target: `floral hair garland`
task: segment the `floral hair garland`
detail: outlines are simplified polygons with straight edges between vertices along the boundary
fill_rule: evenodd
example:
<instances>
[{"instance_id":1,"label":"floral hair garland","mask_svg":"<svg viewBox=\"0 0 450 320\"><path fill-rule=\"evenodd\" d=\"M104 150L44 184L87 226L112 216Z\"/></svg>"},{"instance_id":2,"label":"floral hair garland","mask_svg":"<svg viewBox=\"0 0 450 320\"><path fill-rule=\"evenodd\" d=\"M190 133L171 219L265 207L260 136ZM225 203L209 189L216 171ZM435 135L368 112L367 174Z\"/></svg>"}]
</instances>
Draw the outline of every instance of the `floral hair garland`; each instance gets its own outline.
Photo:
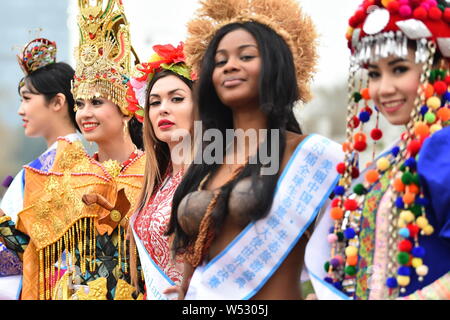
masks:
<instances>
[{"instance_id":1,"label":"floral hair garland","mask_svg":"<svg viewBox=\"0 0 450 320\"><path fill-rule=\"evenodd\" d=\"M181 42L176 48L170 44L164 45L157 45L153 46L154 53L148 62L143 63L136 66L136 70L139 76L131 77L126 97L128 104L127 108L130 113L134 114L137 119L142 123L144 120L144 110L147 86L153 78L156 73L165 70L169 70L187 79L192 81L196 80L196 75L192 73L190 67L186 66L183 50L184 44Z\"/></svg>"}]
</instances>

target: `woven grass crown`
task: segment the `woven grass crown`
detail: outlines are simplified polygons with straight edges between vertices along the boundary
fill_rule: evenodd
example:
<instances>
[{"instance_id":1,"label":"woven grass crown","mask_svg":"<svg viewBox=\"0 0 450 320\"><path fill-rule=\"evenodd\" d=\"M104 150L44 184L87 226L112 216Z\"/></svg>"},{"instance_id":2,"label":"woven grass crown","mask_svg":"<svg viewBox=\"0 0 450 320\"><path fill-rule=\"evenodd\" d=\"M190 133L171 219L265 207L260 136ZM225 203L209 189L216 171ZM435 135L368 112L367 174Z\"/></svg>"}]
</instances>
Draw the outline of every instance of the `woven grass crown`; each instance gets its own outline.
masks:
<instances>
[{"instance_id":1,"label":"woven grass crown","mask_svg":"<svg viewBox=\"0 0 450 320\"><path fill-rule=\"evenodd\" d=\"M210 42L218 30L224 26L233 23L256 22L268 26L284 39L292 52L296 70L298 87L300 92L300 99L304 102L311 100L310 83L315 69L317 57L316 48L317 35L312 20L303 13L297 1L293 0L206 0L201 2L201 7L196 13L196 17L188 23L188 38L185 43L184 49L188 65L192 66L194 72L198 74L200 69L203 56Z\"/></svg>"}]
</instances>

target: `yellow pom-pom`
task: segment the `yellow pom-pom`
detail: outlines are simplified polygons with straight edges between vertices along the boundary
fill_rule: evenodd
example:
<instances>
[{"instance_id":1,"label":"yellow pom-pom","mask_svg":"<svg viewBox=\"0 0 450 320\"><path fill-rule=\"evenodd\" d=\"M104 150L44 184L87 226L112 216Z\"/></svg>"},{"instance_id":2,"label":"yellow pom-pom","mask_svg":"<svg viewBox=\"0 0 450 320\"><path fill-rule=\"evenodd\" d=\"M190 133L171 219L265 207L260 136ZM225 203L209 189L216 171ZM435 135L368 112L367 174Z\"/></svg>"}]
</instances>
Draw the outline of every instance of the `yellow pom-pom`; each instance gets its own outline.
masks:
<instances>
[{"instance_id":1,"label":"yellow pom-pom","mask_svg":"<svg viewBox=\"0 0 450 320\"><path fill-rule=\"evenodd\" d=\"M350 246L345 249L345 253L347 257L355 256L359 253L358 252L357 248L353 246Z\"/></svg>"},{"instance_id":2,"label":"yellow pom-pom","mask_svg":"<svg viewBox=\"0 0 450 320\"><path fill-rule=\"evenodd\" d=\"M430 129L431 134L433 134L438 131L442 129L442 126L439 124L435 124L431 126Z\"/></svg>"},{"instance_id":3,"label":"yellow pom-pom","mask_svg":"<svg viewBox=\"0 0 450 320\"><path fill-rule=\"evenodd\" d=\"M428 236L432 234L433 234L434 230L433 226L432 226L428 224L428 225L423 228L423 230L424 234Z\"/></svg>"},{"instance_id":4,"label":"yellow pom-pom","mask_svg":"<svg viewBox=\"0 0 450 320\"><path fill-rule=\"evenodd\" d=\"M400 219L404 220L407 223L409 223L413 221L415 217L414 215L411 211L405 210L400 213Z\"/></svg>"},{"instance_id":5,"label":"yellow pom-pom","mask_svg":"<svg viewBox=\"0 0 450 320\"><path fill-rule=\"evenodd\" d=\"M346 33L346 37L349 39L351 39L351 38L353 34L354 29L353 28L349 26Z\"/></svg>"},{"instance_id":6,"label":"yellow pom-pom","mask_svg":"<svg viewBox=\"0 0 450 320\"><path fill-rule=\"evenodd\" d=\"M423 265L423 260L420 258L413 258L411 262L413 267L416 268L422 265Z\"/></svg>"},{"instance_id":7,"label":"yellow pom-pom","mask_svg":"<svg viewBox=\"0 0 450 320\"><path fill-rule=\"evenodd\" d=\"M417 226L422 229L424 229L427 225L428 227L429 222L428 221L425 217L418 217L416 221Z\"/></svg>"},{"instance_id":8,"label":"yellow pom-pom","mask_svg":"<svg viewBox=\"0 0 450 320\"><path fill-rule=\"evenodd\" d=\"M397 276L397 281L399 286L405 287L409 285L410 281L410 277L408 276Z\"/></svg>"},{"instance_id":9,"label":"yellow pom-pom","mask_svg":"<svg viewBox=\"0 0 450 320\"><path fill-rule=\"evenodd\" d=\"M377 164L377 168L381 171L385 171L390 168L390 163L388 159L384 157L383 157L379 159L376 164Z\"/></svg>"},{"instance_id":10,"label":"yellow pom-pom","mask_svg":"<svg viewBox=\"0 0 450 320\"><path fill-rule=\"evenodd\" d=\"M437 110L441 105L441 100L437 97L433 96L433 97L428 98L427 102L427 106L432 109L435 110Z\"/></svg>"}]
</instances>

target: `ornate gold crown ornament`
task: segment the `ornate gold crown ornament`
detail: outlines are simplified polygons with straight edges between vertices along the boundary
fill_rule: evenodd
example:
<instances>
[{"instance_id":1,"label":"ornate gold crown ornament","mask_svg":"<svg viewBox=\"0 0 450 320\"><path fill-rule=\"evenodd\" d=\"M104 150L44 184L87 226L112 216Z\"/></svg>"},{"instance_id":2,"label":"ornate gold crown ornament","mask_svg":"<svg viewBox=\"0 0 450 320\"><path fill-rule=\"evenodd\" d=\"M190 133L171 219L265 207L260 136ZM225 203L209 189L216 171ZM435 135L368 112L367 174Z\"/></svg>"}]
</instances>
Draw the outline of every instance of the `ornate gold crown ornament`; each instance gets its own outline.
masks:
<instances>
[{"instance_id":1,"label":"ornate gold crown ornament","mask_svg":"<svg viewBox=\"0 0 450 320\"><path fill-rule=\"evenodd\" d=\"M25 46L21 55L17 55L19 65L26 76L30 74L38 69L43 67L49 64L56 62L56 56L57 50L56 43L47 39L43 38L38 38L31 41Z\"/></svg>"},{"instance_id":2,"label":"ornate gold crown ornament","mask_svg":"<svg viewBox=\"0 0 450 320\"><path fill-rule=\"evenodd\" d=\"M202 59L209 44L217 31L224 26L233 23L257 22L269 27L285 40L293 54L301 100L305 103L311 99L309 84L314 72L317 58L316 47L316 32L312 21L309 16L304 15L297 1L293 0L204 0L196 13L196 17L188 23L188 38L185 43L186 63L192 67L195 73L199 74Z\"/></svg>"},{"instance_id":3,"label":"ornate gold crown ornament","mask_svg":"<svg viewBox=\"0 0 450 320\"><path fill-rule=\"evenodd\" d=\"M128 87L128 83L131 71L131 52L135 53L131 47L129 25L124 12L123 5L120 0L96 0L93 6L89 0L78 0L80 12L78 19L80 34L79 46L75 50L75 57L77 62L75 75L72 87L72 91L75 99L89 99L101 97L106 98L117 104L123 114L129 115L125 98Z\"/></svg>"}]
</instances>

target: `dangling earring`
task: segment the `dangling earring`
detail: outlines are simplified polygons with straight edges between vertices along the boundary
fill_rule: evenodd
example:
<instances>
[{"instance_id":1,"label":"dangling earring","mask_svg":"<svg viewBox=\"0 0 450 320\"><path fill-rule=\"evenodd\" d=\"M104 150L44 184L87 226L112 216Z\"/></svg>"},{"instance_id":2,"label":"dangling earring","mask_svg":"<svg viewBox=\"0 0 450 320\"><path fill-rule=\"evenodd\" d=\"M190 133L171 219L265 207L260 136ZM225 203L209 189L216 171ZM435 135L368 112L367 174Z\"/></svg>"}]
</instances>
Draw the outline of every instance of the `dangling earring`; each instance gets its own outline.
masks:
<instances>
[{"instance_id":1,"label":"dangling earring","mask_svg":"<svg viewBox=\"0 0 450 320\"><path fill-rule=\"evenodd\" d=\"M124 122L123 131L124 139L126 139L128 132L128 121L125 120Z\"/></svg>"}]
</instances>

